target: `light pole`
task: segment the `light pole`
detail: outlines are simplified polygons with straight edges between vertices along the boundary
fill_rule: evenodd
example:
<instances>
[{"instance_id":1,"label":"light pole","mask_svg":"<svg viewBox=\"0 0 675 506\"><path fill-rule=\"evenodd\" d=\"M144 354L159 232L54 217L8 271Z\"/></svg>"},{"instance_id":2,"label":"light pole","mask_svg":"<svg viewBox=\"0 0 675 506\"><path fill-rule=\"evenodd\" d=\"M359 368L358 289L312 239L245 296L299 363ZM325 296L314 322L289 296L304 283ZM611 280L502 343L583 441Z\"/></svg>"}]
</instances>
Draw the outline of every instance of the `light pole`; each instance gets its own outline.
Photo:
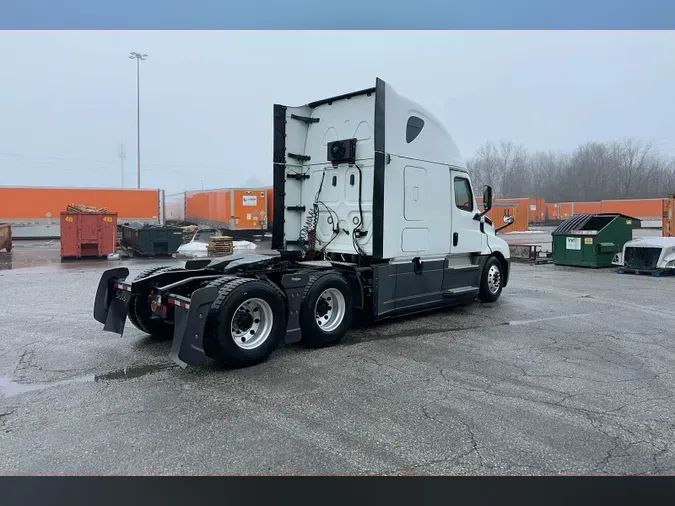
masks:
<instances>
[{"instance_id":1,"label":"light pole","mask_svg":"<svg viewBox=\"0 0 675 506\"><path fill-rule=\"evenodd\" d=\"M120 142L118 152L118 157L120 158L121 168L121 188L124 188L124 161L126 157L126 149L124 144Z\"/></svg>"},{"instance_id":2,"label":"light pole","mask_svg":"<svg viewBox=\"0 0 675 506\"><path fill-rule=\"evenodd\" d=\"M130 52L129 59L136 59L137 73L137 186L140 190L141 185L140 180L140 61L145 60L148 55L135 52Z\"/></svg>"}]
</instances>

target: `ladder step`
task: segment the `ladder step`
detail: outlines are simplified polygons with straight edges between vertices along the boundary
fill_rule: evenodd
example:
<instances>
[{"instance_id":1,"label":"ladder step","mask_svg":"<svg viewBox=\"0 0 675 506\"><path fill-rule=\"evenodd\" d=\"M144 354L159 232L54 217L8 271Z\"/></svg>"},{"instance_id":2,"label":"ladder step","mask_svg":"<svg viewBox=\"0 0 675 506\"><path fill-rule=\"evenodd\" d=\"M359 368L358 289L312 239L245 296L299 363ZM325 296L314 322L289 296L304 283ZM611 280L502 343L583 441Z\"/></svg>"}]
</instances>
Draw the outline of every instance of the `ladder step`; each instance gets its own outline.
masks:
<instances>
[{"instance_id":1,"label":"ladder step","mask_svg":"<svg viewBox=\"0 0 675 506\"><path fill-rule=\"evenodd\" d=\"M287 179L305 180L310 178L310 175L305 173L288 173L287 175Z\"/></svg>"},{"instance_id":2,"label":"ladder step","mask_svg":"<svg viewBox=\"0 0 675 506\"><path fill-rule=\"evenodd\" d=\"M307 161L311 160L311 157L307 155L303 155L291 153L289 153L286 155L290 158L295 159L301 161Z\"/></svg>"},{"instance_id":3,"label":"ladder step","mask_svg":"<svg viewBox=\"0 0 675 506\"><path fill-rule=\"evenodd\" d=\"M319 118L314 118L302 116L294 114L291 114L291 118L294 119L310 124L311 123L317 123L319 122Z\"/></svg>"}]
</instances>

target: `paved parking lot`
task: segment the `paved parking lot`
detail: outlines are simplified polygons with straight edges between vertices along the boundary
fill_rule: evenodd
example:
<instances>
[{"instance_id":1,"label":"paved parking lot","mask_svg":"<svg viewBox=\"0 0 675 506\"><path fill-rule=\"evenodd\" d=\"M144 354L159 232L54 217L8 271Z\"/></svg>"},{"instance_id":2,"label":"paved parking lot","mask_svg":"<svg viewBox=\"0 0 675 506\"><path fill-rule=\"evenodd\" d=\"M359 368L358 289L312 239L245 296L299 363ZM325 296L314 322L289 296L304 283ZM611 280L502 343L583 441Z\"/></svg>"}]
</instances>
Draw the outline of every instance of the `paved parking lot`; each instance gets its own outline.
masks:
<instances>
[{"instance_id":1,"label":"paved parking lot","mask_svg":"<svg viewBox=\"0 0 675 506\"><path fill-rule=\"evenodd\" d=\"M673 368L675 364L675 279L618 275L611 270L595 271L514 264L511 283L497 304L471 306L351 331L339 347L311 351L298 347L281 347L266 364L242 370L226 370L211 364L203 368L183 370L169 362L169 343L152 343L129 324L124 338L103 332L92 316L93 295L104 263L83 262L63 268L56 266L0 271L0 473L97 473L405 473L675 473L675 413ZM147 265L133 265L132 276Z\"/></svg>"}]
</instances>

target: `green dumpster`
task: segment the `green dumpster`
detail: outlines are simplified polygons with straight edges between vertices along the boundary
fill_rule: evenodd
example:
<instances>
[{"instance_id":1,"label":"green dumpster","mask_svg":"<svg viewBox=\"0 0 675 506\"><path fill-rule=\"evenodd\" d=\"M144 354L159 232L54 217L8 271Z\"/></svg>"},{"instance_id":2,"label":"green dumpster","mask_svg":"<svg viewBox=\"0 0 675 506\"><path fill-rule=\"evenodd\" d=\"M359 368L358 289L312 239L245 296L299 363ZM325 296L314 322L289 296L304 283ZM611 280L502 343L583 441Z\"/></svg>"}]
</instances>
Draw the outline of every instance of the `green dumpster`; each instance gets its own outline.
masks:
<instances>
[{"instance_id":1,"label":"green dumpster","mask_svg":"<svg viewBox=\"0 0 675 506\"><path fill-rule=\"evenodd\" d=\"M134 255L149 256L169 256L177 252L178 247L182 244L182 229L178 227L168 226L164 226L136 223L122 225L122 230L121 245L131 251Z\"/></svg>"},{"instance_id":2,"label":"green dumpster","mask_svg":"<svg viewBox=\"0 0 675 506\"><path fill-rule=\"evenodd\" d=\"M552 232L552 260L555 265L560 265L597 268L602 267L610 267L613 256L618 252L622 251L624 244L632 239L632 231L634 218L619 213L601 213L574 215L562 223Z\"/></svg>"}]
</instances>

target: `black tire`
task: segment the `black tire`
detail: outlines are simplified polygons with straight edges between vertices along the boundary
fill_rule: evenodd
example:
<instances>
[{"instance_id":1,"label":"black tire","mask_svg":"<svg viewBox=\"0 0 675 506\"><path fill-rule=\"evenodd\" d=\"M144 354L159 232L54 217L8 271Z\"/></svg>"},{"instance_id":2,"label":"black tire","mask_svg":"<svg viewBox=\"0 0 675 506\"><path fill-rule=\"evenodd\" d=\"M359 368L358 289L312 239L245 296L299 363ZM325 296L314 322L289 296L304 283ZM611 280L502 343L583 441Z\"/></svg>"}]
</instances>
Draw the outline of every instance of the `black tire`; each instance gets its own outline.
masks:
<instances>
[{"instance_id":1,"label":"black tire","mask_svg":"<svg viewBox=\"0 0 675 506\"><path fill-rule=\"evenodd\" d=\"M208 314L204 336L204 348L206 355L223 364L233 367L247 367L261 363L268 359L284 338L288 319L288 311L284 293L273 283L257 279L243 278L237 278L233 280L223 281L224 285L220 290L218 297L213 303ZM232 323L239 306L250 299L260 299L267 304L271 313L271 328L266 339L254 348L245 349L236 342L232 334Z\"/></svg>"},{"instance_id":2,"label":"black tire","mask_svg":"<svg viewBox=\"0 0 675 506\"><path fill-rule=\"evenodd\" d=\"M498 300L502 292L504 275L502 265L498 258L491 256L484 265L480 283L479 300L486 303L491 303ZM496 283L497 288L494 289Z\"/></svg>"},{"instance_id":3,"label":"black tire","mask_svg":"<svg viewBox=\"0 0 675 506\"><path fill-rule=\"evenodd\" d=\"M135 281L145 278L161 270L176 270L180 268L173 266L156 266L158 267L153 267L145 269L134 278L134 282Z\"/></svg>"},{"instance_id":4,"label":"black tire","mask_svg":"<svg viewBox=\"0 0 675 506\"><path fill-rule=\"evenodd\" d=\"M205 283L204 287L210 287L221 288L227 284L233 281L241 278L235 276L227 275L229 276L224 276L214 280Z\"/></svg>"},{"instance_id":5,"label":"black tire","mask_svg":"<svg viewBox=\"0 0 675 506\"><path fill-rule=\"evenodd\" d=\"M145 333L150 335L151 338L156 341L165 341L173 339L174 327L173 323L158 319L151 319L151 312L148 301L149 294L132 295L129 305L128 317L132 324ZM147 269L140 273L135 279L135 281L162 272L182 270L182 267L172 267L162 266L160 267Z\"/></svg>"},{"instance_id":6,"label":"black tire","mask_svg":"<svg viewBox=\"0 0 675 506\"><path fill-rule=\"evenodd\" d=\"M316 348L334 345L342 339L351 325L353 318L353 298L348 284L344 277L334 272L320 272L310 276L308 284L304 292L300 310L300 324L303 343L307 346ZM327 330L317 323L317 309L322 312L321 307L316 304L326 304L327 310L333 310L335 306L330 306L331 303L343 304L344 315L341 321L336 321L336 326ZM329 289L338 290L342 296L342 301L333 301L331 296L320 303L319 300L324 292ZM325 312L324 317L330 322Z\"/></svg>"},{"instance_id":7,"label":"black tire","mask_svg":"<svg viewBox=\"0 0 675 506\"><path fill-rule=\"evenodd\" d=\"M149 332L143 327L139 321L136 316L135 306L136 302L136 297L133 295L129 305L128 317L131 323L138 329L145 333ZM134 280L139 280L152 274L161 269L166 268L166 266L159 266L146 269L136 276Z\"/></svg>"}]
</instances>

